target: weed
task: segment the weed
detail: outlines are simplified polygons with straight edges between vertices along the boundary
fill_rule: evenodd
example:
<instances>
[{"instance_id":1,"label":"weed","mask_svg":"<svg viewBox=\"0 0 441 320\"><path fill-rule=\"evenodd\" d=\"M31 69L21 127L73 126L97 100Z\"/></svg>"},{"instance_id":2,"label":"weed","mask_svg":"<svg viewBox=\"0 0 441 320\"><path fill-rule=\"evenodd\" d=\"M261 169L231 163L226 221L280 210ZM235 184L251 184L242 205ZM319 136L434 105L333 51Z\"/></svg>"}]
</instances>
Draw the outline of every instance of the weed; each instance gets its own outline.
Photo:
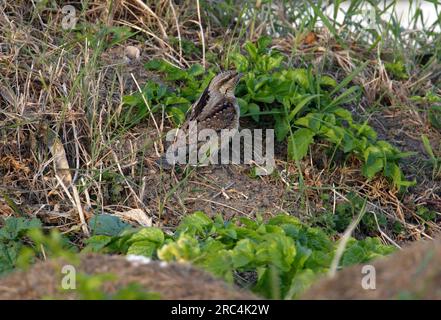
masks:
<instances>
[{"instance_id":1,"label":"weed","mask_svg":"<svg viewBox=\"0 0 441 320\"><path fill-rule=\"evenodd\" d=\"M257 272L257 281L253 287L253 291L267 298L294 298L315 279L316 275L326 272L332 260L336 246L320 229L305 226L296 218L280 214L266 222L259 218L255 221L247 218L240 218L225 222L220 215L212 220L200 211L184 218L173 236L166 235L158 228L144 228L137 230L126 230L114 237L99 235L89 238L84 251L107 252L142 255L168 261L190 262L232 283L236 272ZM343 256L343 265L366 261L376 256L386 254L392 251L392 247L382 245L378 240L368 238L360 241L351 240Z\"/></svg>"},{"instance_id":2,"label":"weed","mask_svg":"<svg viewBox=\"0 0 441 320\"><path fill-rule=\"evenodd\" d=\"M230 59L235 64L236 70L245 74L237 90L237 95L242 117L250 116L257 122L262 115L272 115L275 122L275 133L278 141L288 140L288 158L297 161L305 157L314 139L325 139L346 153L350 153L364 161L362 172L364 176L371 179L380 171L398 187L407 187L415 183L405 180L397 162L410 154L401 152L386 141L378 140L376 132L366 122L358 123L354 121L350 112L342 106L355 102L361 91L356 85L343 90L364 66L360 66L339 84L331 76L314 76L311 69L287 68L283 65L284 56L277 51L268 49L271 39L267 37L262 37L255 43L248 42L244 45L247 55L232 51ZM152 103L152 112L164 108L172 117L174 124L180 124L184 120L187 110L207 84L214 72L210 70L207 77L202 78L204 71L200 65L194 65L187 70L182 70L164 61L153 60L147 64L147 68L164 73L165 79L181 85L174 93L170 88L153 82L148 82L141 93ZM139 93L124 99L129 108L137 108L135 114L129 122L135 123L148 115L148 109Z\"/></svg>"}]
</instances>

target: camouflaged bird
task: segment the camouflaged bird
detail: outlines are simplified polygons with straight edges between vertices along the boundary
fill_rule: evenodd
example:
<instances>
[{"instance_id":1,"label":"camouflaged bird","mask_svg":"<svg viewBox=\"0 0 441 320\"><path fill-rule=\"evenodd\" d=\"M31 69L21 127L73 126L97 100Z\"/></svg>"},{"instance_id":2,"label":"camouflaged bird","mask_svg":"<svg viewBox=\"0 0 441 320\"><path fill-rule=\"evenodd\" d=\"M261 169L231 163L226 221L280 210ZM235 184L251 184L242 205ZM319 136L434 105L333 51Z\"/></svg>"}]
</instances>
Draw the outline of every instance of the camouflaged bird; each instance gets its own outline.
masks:
<instances>
[{"instance_id":1,"label":"camouflaged bird","mask_svg":"<svg viewBox=\"0 0 441 320\"><path fill-rule=\"evenodd\" d=\"M224 129L239 129L239 124L240 110L234 93L236 86L242 75L234 71L225 71L215 76L196 102L192 106L183 124L179 129L186 138L184 142L182 140L173 142L169 147L175 154L179 148L187 148L186 153L188 154L189 145L188 143L189 129L191 122L196 123L198 132L204 129L212 129L219 134ZM158 159L157 164L163 168L168 169L173 165L168 162L166 153ZM225 146L224 140L218 150ZM202 143L198 142L197 147L198 149Z\"/></svg>"}]
</instances>

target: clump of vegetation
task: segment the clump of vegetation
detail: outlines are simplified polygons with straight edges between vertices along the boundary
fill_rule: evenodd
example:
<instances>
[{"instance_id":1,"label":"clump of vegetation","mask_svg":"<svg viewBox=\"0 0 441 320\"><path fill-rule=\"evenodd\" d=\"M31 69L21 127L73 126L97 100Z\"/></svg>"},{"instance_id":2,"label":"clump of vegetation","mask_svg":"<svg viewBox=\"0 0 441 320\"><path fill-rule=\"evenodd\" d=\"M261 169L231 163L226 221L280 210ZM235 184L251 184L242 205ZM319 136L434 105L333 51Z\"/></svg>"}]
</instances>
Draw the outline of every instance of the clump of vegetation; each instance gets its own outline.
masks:
<instances>
[{"instance_id":1,"label":"clump of vegetation","mask_svg":"<svg viewBox=\"0 0 441 320\"><path fill-rule=\"evenodd\" d=\"M212 219L202 212L197 212L184 218L172 236L166 234L159 228L148 228L124 230L115 236L103 235L95 235L86 241L87 245L82 251L141 255L165 261L189 262L225 279L229 282L233 282L237 273L246 272L255 272L257 279L252 285L252 290L259 295L269 298L282 298L291 299L296 297L315 280L317 275L327 272L334 256L336 245L321 229L306 226L296 218L285 215L279 215L265 222L260 218L254 220L243 217L225 222L220 215ZM375 257L387 254L393 251L392 247L384 245L376 238L367 238L363 240L350 240L339 265L344 266L368 261Z\"/></svg>"},{"instance_id":2,"label":"clump of vegetation","mask_svg":"<svg viewBox=\"0 0 441 320\"><path fill-rule=\"evenodd\" d=\"M16 266L18 257L20 252L26 244L25 239L26 233L32 229L41 228L41 223L39 219L35 219L15 218L13 217L5 220L3 227L0 230L0 275L11 270Z\"/></svg>"},{"instance_id":3,"label":"clump of vegetation","mask_svg":"<svg viewBox=\"0 0 441 320\"><path fill-rule=\"evenodd\" d=\"M262 37L256 43L248 42L244 45L246 53L232 52L229 60L234 62L236 70L244 74L243 79L236 90L242 117L250 116L258 123L262 115L272 115L275 123L274 128L278 142L288 139L288 158L298 161L305 157L311 144L318 139L323 139L332 143L335 148L354 155L364 162L362 169L363 175L370 179L380 172L392 181L394 185L401 188L411 186L414 182L406 181L398 163L402 159L411 154L400 151L389 143L378 139L376 131L365 122L361 123L356 122L349 111L343 107L348 104L356 102L362 90L357 86L346 88L365 64L355 70L338 85L332 77L325 75L314 75L311 69L286 67L283 54L268 48L272 38ZM202 66L196 64L187 70L177 68L165 61L152 60L145 66L150 70L154 70L165 74L165 80L175 83L178 89L174 91L167 86L150 81L144 86L143 91L132 96L127 96L124 100L130 109L136 108L135 116L130 113L129 123L137 122L148 115L149 109L145 101L151 103L151 112L165 108L177 124L182 123L189 108L208 83L215 72L211 69L206 77L201 77L204 73Z\"/></svg>"},{"instance_id":4,"label":"clump of vegetation","mask_svg":"<svg viewBox=\"0 0 441 320\"><path fill-rule=\"evenodd\" d=\"M45 235L42 229L42 224L40 220L36 218L31 219L12 217L5 219L4 225L0 229L0 275L4 274L11 271L17 267L26 268L38 258L45 257L64 257L75 261L75 253L79 251L76 246L69 242L68 238L60 234L56 229L52 229L48 235Z\"/></svg>"}]
</instances>

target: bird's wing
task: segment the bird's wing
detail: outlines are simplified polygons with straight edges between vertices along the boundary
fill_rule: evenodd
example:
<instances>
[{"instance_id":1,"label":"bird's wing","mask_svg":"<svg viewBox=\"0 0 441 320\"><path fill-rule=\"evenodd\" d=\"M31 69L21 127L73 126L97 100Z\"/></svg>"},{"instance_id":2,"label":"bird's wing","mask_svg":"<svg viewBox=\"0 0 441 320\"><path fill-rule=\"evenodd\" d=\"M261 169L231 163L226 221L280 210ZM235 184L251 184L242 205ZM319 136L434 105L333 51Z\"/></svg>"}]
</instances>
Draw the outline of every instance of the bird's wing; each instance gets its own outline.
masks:
<instances>
[{"instance_id":1,"label":"bird's wing","mask_svg":"<svg viewBox=\"0 0 441 320\"><path fill-rule=\"evenodd\" d=\"M207 87L199 98L195 103L192 108L190 115L187 120L188 121L193 121L197 119L197 118L202 112L204 108L208 103L210 99L209 87Z\"/></svg>"},{"instance_id":2,"label":"bird's wing","mask_svg":"<svg viewBox=\"0 0 441 320\"><path fill-rule=\"evenodd\" d=\"M234 102L230 100L225 99L225 100L217 104L212 107L209 113L204 114L200 114L200 116L197 120L198 120L198 130L206 128L212 129L218 131L225 129L231 129L236 127L237 118L238 116Z\"/></svg>"}]
</instances>

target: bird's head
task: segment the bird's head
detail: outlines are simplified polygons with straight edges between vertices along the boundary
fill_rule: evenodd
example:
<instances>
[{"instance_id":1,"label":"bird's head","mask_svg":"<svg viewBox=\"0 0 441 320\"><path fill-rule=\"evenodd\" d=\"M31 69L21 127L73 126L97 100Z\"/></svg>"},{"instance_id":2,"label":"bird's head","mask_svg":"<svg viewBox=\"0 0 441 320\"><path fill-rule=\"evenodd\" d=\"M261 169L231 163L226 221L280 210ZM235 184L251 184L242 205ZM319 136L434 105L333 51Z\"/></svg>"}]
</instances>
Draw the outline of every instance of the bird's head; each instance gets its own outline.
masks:
<instances>
[{"instance_id":1,"label":"bird's head","mask_svg":"<svg viewBox=\"0 0 441 320\"><path fill-rule=\"evenodd\" d=\"M234 97L234 92L237 84L242 76L242 74L232 70L230 71L226 71L219 74L214 77L211 81L209 87L210 91L216 91L222 94L227 96Z\"/></svg>"}]
</instances>

